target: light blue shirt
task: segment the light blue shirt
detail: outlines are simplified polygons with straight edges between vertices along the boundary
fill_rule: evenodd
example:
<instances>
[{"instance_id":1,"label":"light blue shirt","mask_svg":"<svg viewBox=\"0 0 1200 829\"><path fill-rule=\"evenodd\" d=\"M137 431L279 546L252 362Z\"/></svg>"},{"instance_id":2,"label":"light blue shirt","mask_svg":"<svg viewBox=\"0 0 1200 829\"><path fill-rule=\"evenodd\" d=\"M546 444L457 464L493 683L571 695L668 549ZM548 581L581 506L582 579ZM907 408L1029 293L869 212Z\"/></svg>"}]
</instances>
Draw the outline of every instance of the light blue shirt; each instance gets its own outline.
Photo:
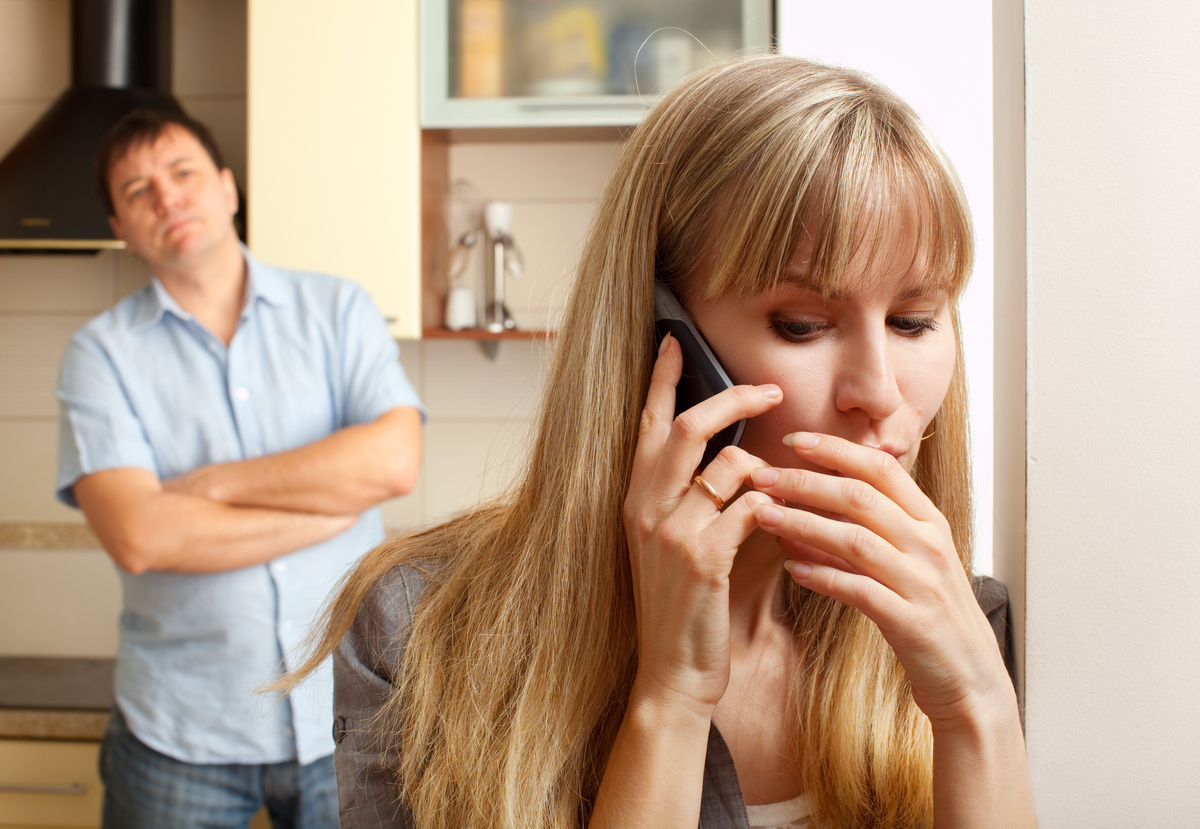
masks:
<instances>
[{"instance_id":1,"label":"light blue shirt","mask_svg":"<svg viewBox=\"0 0 1200 829\"><path fill-rule=\"evenodd\" d=\"M398 348L370 297L354 283L327 276L289 271L263 265L244 250L248 268L247 297L237 330L228 348L175 302L157 279L75 333L64 354L58 389L61 411L58 498L76 507L72 486L82 475L117 467L143 467L166 481L206 464L241 460L294 449L351 425L371 422L395 406L422 407L398 361ZM330 592L347 569L385 536L378 508L364 512L355 525L335 538L263 564L214 574L121 573L123 593L115 698L133 733L148 746L177 759L195 763L266 763L296 759L305 764L332 753L332 677L328 662L287 697L257 691L278 677L281 665L294 667L305 635Z\"/></svg>"}]
</instances>

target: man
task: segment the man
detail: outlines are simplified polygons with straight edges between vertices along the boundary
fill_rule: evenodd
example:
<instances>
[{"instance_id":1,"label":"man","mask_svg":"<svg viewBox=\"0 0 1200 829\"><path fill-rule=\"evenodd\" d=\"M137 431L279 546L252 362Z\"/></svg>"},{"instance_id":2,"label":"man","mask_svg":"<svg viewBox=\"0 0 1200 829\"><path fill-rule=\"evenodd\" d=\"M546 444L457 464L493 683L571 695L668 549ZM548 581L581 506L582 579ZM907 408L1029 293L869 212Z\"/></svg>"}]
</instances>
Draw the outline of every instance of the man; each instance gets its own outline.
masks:
<instances>
[{"instance_id":1,"label":"man","mask_svg":"<svg viewBox=\"0 0 1200 829\"><path fill-rule=\"evenodd\" d=\"M239 202L235 184L205 127L179 114L141 111L128 116L112 129L97 159L98 181L114 233L149 267L154 280L75 333L64 355L59 384L61 423L58 497L79 509L119 568L124 590L114 712L102 748L106 827L242 826L265 803L277 827L337 826L329 666L286 696L260 692L300 657L302 640L331 588L355 560L384 537L377 504L412 489L419 467L423 409L398 362L396 345L366 292L344 280L260 264L238 240L233 219Z\"/></svg>"}]
</instances>

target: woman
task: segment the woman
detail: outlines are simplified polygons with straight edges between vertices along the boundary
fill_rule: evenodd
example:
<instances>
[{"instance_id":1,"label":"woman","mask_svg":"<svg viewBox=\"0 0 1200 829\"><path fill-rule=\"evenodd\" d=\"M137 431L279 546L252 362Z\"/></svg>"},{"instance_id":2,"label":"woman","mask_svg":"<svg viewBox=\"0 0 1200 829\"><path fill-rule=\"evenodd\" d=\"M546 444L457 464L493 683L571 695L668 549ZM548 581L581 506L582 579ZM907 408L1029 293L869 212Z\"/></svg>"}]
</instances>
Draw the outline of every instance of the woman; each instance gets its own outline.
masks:
<instances>
[{"instance_id":1,"label":"woman","mask_svg":"<svg viewBox=\"0 0 1200 829\"><path fill-rule=\"evenodd\" d=\"M606 187L582 256L525 476L509 495L424 532L391 541L370 554L342 587L316 658L335 650L338 765L344 825L437 827L1018 826L1035 824L1016 700L995 635L971 588L967 433L956 302L973 264L969 214L957 177L913 112L886 89L855 73L778 56L734 60L700 71L668 95L633 133ZM652 293L656 275L678 295L737 385L674 417L675 387L683 370L680 346L671 336L655 351ZM707 438L748 417L741 443L698 471Z\"/></svg>"}]
</instances>

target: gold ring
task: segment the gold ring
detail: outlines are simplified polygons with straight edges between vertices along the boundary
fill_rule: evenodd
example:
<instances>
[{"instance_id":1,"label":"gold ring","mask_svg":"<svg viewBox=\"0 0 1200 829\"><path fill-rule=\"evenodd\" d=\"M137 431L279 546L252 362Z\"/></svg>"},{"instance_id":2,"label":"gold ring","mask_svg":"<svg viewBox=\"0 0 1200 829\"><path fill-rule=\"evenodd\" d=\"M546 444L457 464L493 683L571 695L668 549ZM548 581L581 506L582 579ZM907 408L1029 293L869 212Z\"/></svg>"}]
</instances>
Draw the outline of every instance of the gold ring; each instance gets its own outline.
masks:
<instances>
[{"instance_id":1,"label":"gold ring","mask_svg":"<svg viewBox=\"0 0 1200 829\"><path fill-rule=\"evenodd\" d=\"M693 480L693 483L698 484L713 502L719 512L724 509L725 502L712 485L699 475L696 475Z\"/></svg>"}]
</instances>

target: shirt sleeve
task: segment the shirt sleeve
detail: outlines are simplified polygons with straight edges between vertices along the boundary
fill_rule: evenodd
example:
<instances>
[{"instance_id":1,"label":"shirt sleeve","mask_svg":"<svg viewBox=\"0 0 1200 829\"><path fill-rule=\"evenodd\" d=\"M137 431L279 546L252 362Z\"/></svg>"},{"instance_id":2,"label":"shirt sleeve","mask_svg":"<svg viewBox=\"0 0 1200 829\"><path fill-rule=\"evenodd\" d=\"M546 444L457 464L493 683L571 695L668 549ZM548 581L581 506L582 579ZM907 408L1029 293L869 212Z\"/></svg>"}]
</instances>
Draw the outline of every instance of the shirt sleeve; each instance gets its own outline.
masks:
<instances>
[{"instance_id":1,"label":"shirt sleeve","mask_svg":"<svg viewBox=\"0 0 1200 829\"><path fill-rule=\"evenodd\" d=\"M409 566L393 571L376 586L361 607L352 626L333 655L335 755L342 829L385 827L411 829L414 825L410 810L401 802L397 772L400 755L401 735L389 733L379 725L379 715L394 688L392 680L401 663L413 607L424 582Z\"/></svg>"},{"instance_id":2,"label":"shirt sleeve","mask_svg":"<svg viewBox=\"0 0 1200 829\"><path fill-rule=\"evenodd\" d=\"M82 476L106 469L125 467L140 467L159 475L156 456L139 418L133 409L118 371L102 347L82 331L72 338L67 347L61 364L57 394L60 405L60 429L56 494L59 500L69 506L78 507L72 486Z\"/></svg>"},{"instance_id":3,"label":"shirt sleeve","mask_svg":"<svg viewBox=\"0 0 1200 829\"><path fill-rule=\"evenodd\" d=\"M399 348L373 301L365 291L353 283L347 283L350 292L342 323L343 338L342 369L345 380L346 424L359 424L373 421L395 407L410 406L420 411L423 423L426 417L426 411L399 362Z\"/></svg>"}]
</instances>

